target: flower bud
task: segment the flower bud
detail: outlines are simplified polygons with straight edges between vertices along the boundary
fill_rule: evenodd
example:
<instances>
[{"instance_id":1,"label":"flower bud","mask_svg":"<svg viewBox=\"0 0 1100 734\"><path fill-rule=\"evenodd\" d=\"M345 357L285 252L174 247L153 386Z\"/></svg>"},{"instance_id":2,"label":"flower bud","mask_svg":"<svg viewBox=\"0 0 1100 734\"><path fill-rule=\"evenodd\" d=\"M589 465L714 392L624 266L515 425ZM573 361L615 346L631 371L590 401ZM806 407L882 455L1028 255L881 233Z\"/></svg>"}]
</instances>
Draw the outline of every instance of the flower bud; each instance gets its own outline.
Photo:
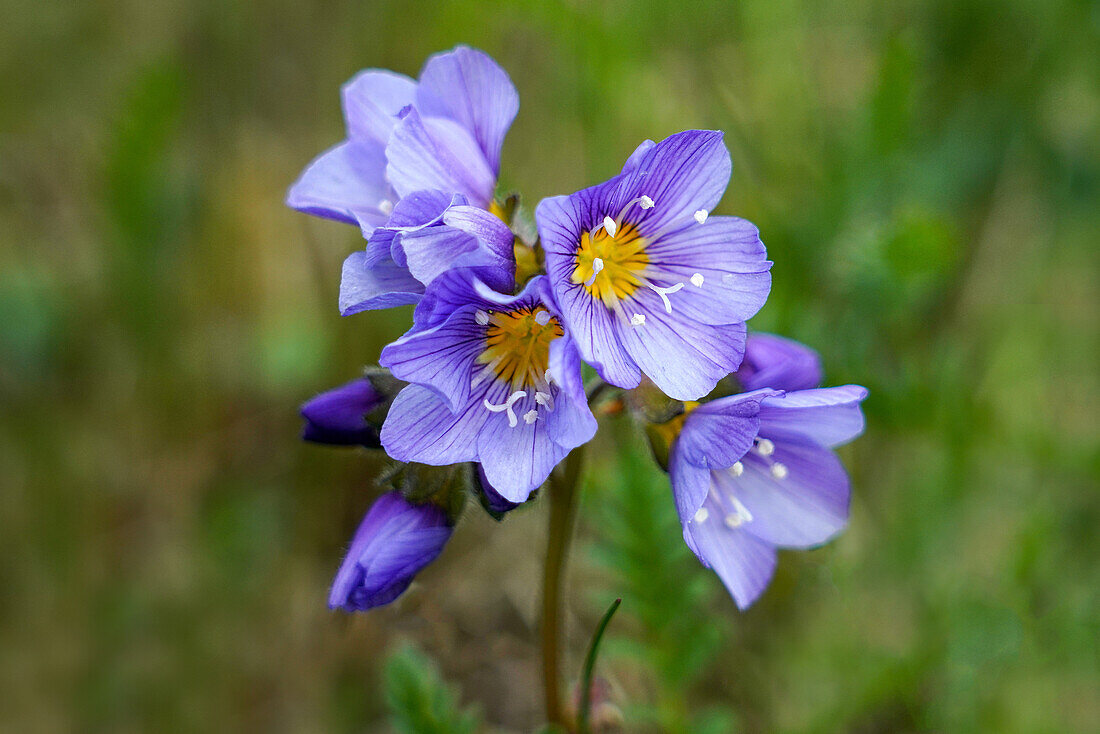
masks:
<instances>
[{"instance_id":1,"label":"flower bud","mask_svg":"<svg viewBox=\"0 0 1100 734\"><path fill-rule=\"evenodd\" d=\"M302 435L303 440L318 443L336 445L362 445L372 449L380 446L378 428L368 421L367 415L383 402L383 397L365 376L318 395L302 405L300 412L306 422Z\"/></svg>"},{"instance_id":2,"label":"flower bud","mask_svg":"<svg viewBox=\"0 0 1100 734\"><path fill-rule=\"evenodd\" d=\"M373 504L356 532L347 555L334 580L329 597L329 607L350 612L363 611L392 602L407 589L416 574L438 556L451 535L453 527L445 512L434 504L411 504L397 491L383 495Z\"/></svg>"}]
</instances>

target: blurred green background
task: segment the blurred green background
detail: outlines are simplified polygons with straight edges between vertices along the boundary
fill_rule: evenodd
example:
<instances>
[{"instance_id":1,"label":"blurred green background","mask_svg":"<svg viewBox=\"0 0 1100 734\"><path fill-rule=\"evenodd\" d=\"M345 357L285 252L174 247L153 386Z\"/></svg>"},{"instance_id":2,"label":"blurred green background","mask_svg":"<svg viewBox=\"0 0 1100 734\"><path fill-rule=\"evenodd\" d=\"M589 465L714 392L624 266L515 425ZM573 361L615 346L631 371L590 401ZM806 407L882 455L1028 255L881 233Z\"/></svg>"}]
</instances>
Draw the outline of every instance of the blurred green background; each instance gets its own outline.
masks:
<instances>
[{"instance_id":1,"label":"blurred green background","mask_svg":"<svg viewBox=\"0 0 1100 734\"><path fill-rule=\"evenodd\" d=\"M0 730L16 732L389 732L383 662L401 640L424 649L489 731L529 731L540 721L534 607L546 509L537 503L499 524L470 511L443 556L397 606L352 619L325 609L325 592L351 533L371 499L375 457L299 444L298 403L352 376L408 324L408 310L340 318L335 307L341 259L362 241L354 229L283 208L284 189L313 156L343 136L338 86L360 68L377 65L415 75L427 55L462 42L484 48L512 74L522 106L505 146L502 186L522 192L526 206L611 176L639 141L694 127L723 129L735 163L732 182L719 211L756 221L775 264L773 296L753 325L801 339L822 351L830 383L869 386L867 435L842 452L855 480L851 529L824 550L781 554L779 575L760 603L742 615L682 545L665 478L648 464L635 431L621 419L606 422L593 449L569 585L569 670L578 668L588 633L611 598L625 596L599 669L629 731L870 732L916 731L1081 732L1100 731L1100 379L1100 262L1100 8L1096 3L1019 0L677 2L224 2L220 0L5 2L0 46Z\"/></svg>"}]
</instances>

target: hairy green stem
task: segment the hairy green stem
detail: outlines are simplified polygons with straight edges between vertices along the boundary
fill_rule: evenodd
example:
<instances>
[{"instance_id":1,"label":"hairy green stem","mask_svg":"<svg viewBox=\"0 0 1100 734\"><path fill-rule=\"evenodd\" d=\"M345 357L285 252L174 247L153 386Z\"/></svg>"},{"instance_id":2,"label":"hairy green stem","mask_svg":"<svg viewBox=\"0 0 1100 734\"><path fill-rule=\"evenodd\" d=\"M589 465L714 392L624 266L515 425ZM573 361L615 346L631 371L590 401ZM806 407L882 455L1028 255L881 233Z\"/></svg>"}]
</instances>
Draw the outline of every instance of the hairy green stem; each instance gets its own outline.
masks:
<instances>
[{"instance_id":1,"label":"hairy green stem","mask_svg":"<svg viewBox=\"0 0 1100 734\"><path fill-rule=\"evenodd\" d=\"M564 567L571 538L583 453L583 446L572 451L563 464L551 475L547 489L550 508L549 526L543 580L543 595L541 633L542 661L547 722L572 730L571 722L567 722L560 691L560 666L559 655L561 631L561 590Z\"/></svg>"}]
</instances>

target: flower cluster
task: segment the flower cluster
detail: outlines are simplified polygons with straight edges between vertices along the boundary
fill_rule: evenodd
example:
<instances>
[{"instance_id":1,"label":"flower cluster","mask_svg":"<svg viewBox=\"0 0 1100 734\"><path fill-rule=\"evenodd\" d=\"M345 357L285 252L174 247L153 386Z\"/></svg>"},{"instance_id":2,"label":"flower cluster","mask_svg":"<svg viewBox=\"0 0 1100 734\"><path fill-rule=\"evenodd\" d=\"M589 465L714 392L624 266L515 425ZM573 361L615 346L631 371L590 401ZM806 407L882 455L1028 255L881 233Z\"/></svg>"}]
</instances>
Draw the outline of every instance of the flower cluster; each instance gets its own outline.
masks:
<instances>
[{"instance_id":1,"label":"flower cluster","mask_svg":"<svg viewBox=\"0 0 1100 734\"><path fill-rule=\"evenodd\" d=\"M488 511L498 516L526 502L570 451L588 442L598 430L581 367L587 363L597 375L590 382L616 389L656 439L653 447L669 473L686 541L705 566L715 569L741 608L753 603L773 575L778 547L804 548L825 542L842 528L848 515L849 481L832 448L860 434L862 387L823 388L817 355L799 344L766 334L747 335L746 323L765 303L771 286L770 265L756 226L738 217L711 215L727 187L732 165L721 132L691 130L639 145L615 178L572 194L542 199L535 211L537 238L521 236L515 197L497 199L496 185L504 137L518 111L518 96L507 74L484 52L462 47L429 58L417 80L382 70L362 71L342 89L347 138L312 162L289 191L287 205L301 211L359 226L367 243L344 262L338 302L342 315L415 303L411 328L380 353L382 368L303 405L306 440L383 449L391 458L415 468L418 479L382 496L366 515L333 585L330 606L358 611L393 601L443 548L458 516L454 476L462 475ZM672 408L657 418L643 407L645 395L659 394Z\"/></svg>"}]
</instances>

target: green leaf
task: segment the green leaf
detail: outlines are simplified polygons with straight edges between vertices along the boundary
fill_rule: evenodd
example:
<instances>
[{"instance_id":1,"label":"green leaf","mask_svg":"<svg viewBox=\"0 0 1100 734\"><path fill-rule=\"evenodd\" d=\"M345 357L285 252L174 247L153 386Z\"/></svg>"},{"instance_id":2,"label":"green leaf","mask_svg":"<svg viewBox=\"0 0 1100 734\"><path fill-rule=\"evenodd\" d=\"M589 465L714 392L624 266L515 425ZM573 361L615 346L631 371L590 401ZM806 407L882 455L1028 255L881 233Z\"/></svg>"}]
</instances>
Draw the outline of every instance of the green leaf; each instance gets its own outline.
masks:
<instances>
[{"instance_id":1,"label":"green leaf","mask_svg":"<svg viewBox=\"0 0 1100 734\"><path fill-rule=\"evenodd\" d=\"M403 647L389 657L384 670L385 697L391 712L391 722L396 730L404 734L471 734L477 730L480 724L480 717L474 709L460 709L457 694L447 686L433 662L420 652L410 647Z\"/></svg>"},{"instance_id":2,"label":"green leaf","mask_svg":"<svg viewBox=\"0 0 1100 734\"><path fill-rule=\"evenodd\" d=\"M624 425L619 435L633 440L623 440L622 452L597 485L590 485L584 515L600 528L593 553L612 578L609 588L617 590L628 603L627 623L633 626L630 640L612 634L607 641L609 655L629 659L653 676L659 695L658 702L628 701L626 714L637 725L646 720L669 732L692 732L692 688L710 668L728 636L728 619L708 613L716 605L729 604L712 574L703 569L685 544L666 474L654 465L636 431Z\"/></svg>"},{"instance_id":3,"label":"green leaf","mask_svg":"<svg viewBox=\"0 0 1100 734\"><path fill-rule=\"evenodd\" d=\"M581 698L578 716L578 729L581 734L588 734L589 730L588 723L591 705L592 675L601 640L611 619L621 604L622 598L617 598L610 606L597 626L590 644L583 667L581 679Z\"/></svg>"}]
</instances>

